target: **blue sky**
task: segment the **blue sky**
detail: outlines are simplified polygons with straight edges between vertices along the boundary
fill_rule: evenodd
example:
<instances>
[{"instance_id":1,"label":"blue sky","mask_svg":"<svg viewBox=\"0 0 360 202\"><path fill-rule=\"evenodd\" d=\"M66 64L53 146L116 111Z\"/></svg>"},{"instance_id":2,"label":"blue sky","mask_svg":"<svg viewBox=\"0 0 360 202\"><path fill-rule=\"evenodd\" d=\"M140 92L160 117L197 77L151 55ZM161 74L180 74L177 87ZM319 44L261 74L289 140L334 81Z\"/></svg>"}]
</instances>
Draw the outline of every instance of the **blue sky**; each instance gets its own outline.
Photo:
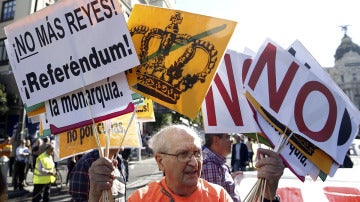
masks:
<instances>
[{"instance_id":1,"label":"blue sky","mask_svg":"<svg viewBox=\"0 0 360 202\"><path fill-rule=\"evenodd\" d=\"M249 0L245 1L241 0L176 0L175 9L201 14L237 21L238 25L228 47L230 49L243 52L245 46L256 52L265 40L266 38L270 38L284 48L286 48L296 39L300 40L320 64L324 67L334 67L334 56L336 49L340 44L344 33L339 26L344 25L349 25L347 32L354 42L360 45L360 9L357 5L356 0L315 0Z\"/></svg>"}]
</instances>

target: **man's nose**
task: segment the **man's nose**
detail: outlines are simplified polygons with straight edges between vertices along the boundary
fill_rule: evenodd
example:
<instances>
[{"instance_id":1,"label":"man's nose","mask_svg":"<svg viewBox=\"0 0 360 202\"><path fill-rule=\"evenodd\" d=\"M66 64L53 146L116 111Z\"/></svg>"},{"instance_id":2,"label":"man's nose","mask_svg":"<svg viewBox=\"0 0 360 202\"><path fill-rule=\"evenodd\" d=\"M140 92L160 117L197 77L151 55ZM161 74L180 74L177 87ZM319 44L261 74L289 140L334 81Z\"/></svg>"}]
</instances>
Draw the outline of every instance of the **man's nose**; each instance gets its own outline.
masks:
<instances>
[{"instance_id":1,"label":"man's nose","mask_svg":"<svg viewBox=\"0 0 360 202\"><path fill-rule=\"evenodd\" d=\"M190 157L190 159L188 163L188 164L192 165L196 165L195 166L199 164L197 163L199 163L194 154L193 153Z\"/></svg>"}]
</instances>

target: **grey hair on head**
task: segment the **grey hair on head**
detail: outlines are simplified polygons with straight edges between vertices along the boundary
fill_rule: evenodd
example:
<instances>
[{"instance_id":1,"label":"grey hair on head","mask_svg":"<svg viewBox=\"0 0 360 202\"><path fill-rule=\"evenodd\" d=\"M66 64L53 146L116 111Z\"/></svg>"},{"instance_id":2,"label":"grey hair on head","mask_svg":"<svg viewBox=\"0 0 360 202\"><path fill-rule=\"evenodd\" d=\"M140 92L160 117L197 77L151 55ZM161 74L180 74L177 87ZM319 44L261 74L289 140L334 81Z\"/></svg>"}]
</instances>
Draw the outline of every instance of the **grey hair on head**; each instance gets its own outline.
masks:
<instances>
[{"instance_id":1,"label":"grey hair on head","mask_svg":"<svg viewBox=\"0 0 360 202\"><path fill-rule=\"evenodd\" d=\"M174 135L180 135L184 132L192 136L199 145L201 145L201 139L195 130L194 130L186 125L177 124L173 125L167 126L163 128L158 132L150 139L149 144L150 148L152 149L154 153L158 153L165 152L169 151L168 145L168 138Z\"/></svg>"}]
</instances>

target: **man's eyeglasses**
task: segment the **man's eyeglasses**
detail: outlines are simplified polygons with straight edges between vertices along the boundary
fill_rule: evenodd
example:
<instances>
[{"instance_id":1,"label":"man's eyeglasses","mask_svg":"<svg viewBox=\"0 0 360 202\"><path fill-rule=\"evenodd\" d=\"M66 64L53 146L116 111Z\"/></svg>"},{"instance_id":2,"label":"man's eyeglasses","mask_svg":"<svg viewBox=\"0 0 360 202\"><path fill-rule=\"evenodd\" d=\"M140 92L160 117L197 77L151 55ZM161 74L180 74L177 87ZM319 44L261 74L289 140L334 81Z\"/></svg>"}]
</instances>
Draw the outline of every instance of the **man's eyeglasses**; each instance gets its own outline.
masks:
<instances>
[{"instance_id":1,"label":"man's eyeglasses","mask_svg":"<svg viewBox=\"0 0 360 202\"><path fill-rule=\"evenodd\" d=\"M202 155L201 151L196 151L194 152L183 152L179 154L159 153L161 154L168 155L176 157L179 162L181 162L185 163L190 161L192 157L193 156L194 156L196 160L201 161L202 161Z\"/></svg>"}]
</instances>

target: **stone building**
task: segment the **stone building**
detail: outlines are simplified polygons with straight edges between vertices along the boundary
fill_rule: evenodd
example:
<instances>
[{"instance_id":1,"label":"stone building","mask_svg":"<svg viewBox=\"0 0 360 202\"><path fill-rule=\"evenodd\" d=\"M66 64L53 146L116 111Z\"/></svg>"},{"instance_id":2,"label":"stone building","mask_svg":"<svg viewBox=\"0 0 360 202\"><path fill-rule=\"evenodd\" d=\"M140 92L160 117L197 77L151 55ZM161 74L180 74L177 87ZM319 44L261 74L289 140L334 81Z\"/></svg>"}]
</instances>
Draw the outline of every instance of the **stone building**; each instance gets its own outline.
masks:
<instances>
[{"instance_id":1,"label":"stone building","mask_svg":"<svg viewBox=\"0 0 360 202\"><path fill-rule=\"evenodd\" d=\"M360 108L360 47L355 43L352 40L345 32L340 44L336 51L334 56L335 60L335 64L333 68L324 68L330 75L337 84L344 92L350 99L359 110Z\"/></svg>"}]
</instances>

